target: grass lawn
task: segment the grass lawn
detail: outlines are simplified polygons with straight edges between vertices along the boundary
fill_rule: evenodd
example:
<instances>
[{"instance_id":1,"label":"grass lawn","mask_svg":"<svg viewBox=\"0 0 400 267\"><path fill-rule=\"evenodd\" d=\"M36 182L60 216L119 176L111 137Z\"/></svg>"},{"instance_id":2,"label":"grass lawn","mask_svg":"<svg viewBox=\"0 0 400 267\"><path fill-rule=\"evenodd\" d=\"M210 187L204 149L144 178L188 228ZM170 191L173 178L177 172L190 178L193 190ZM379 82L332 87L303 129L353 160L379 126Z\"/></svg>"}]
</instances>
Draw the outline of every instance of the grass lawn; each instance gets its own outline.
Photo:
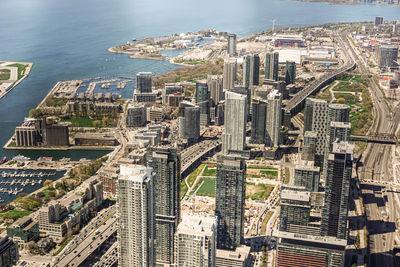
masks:
<instances>
[{"instance_id":1,"label":"grass lawn","mask_svg":"<svg viewBox=\"0 0 400 267\"><path fill-rule=\"evenodd\" d=\"M354 105L359 103L359 97L354 95L350 93L337 93L335 92L334 94L337 101L340 97L341 98L345 99L344 104L350 105Z\"/></svg>"},{"instance_id":2,"label":"grass lawn","mask_svg":"<svg viewBox=\"0 0 400 267\"><path fill-rule=\"evenodd\" d=\"M290 178L290 169L287 167L285 167L285 179L284 183L287 184L289 184Z\"/></svg>"},{"instance_id":3,"label":"grass lawn","mask_svg":"<svg viewBox=\"0 0 400 267\"><path fill-rule=\"evenodd\" d=\"M22 78L24 76L26 68L27 68L27 65L23 64L15 63L17 64L8 65L8 67L18 67L18 80Z\"/></svg>"},{"instance_id":4,"label":"grass lawn","mask_svg":"<svg viewBox=\"0 0 400 267\"><path fill-rule=\"evenodd\" d=\"M0 69L0 80L9 80L10 76L10 70L8 69Z\"/></svg>"},{"instance_id":5,"label":"grass lawn","mask_svg":"<svg viewBox=\"0 0 400 267\"><path fill-rule=\"evenodd\" d=\"M200 187L198 190L196 194L198 196L204 196L215 197L215 179L209 178L203 178L199 181L199 185Z\"/></svg>"},{"instance_id":6,"label":"grass lawn","mask_svg":"<svg viewBox=\"0 0 400 267\"><path fill-rule=\"evenodd\" d=\"M267 234L266 233L267 224L269 220L272 216L273 215L273 211L268 211L264 218L263 223L262 221L261 231L261 235Z\"/></svg>"},{"instance_id":7,"label":"grass lawn","mask_svg":"<svg viewBox=\"0 0 400 267\"><path fill-rule=\"evenodd\" d=\"M0 218L1 217L4 219L11 219L15 221L16 220L25 216L29 215L31 212L32 211L22 210L16 210L14 209L0 214Z\"/></svg>"},{"instance_id":8,"label":"grass lawn","mask_svg":"<svg viewBox=\"0 0 400 267\"><path fill-rule=\"evenodd\" d=\"M277 170L276 168L268 166L258 165L250 165L246 167L249 169L262 169L273 170Z\"/></svg>"},{"instance_id":9,"label":"grass lawn","mask_svg":"<svg viewBox=\"0 0 400 267\"><path fill-rule=\"evenodd\" d=\"M185 182L183 180L181 183L181 190L180 192L181 196L180 194L181 199L183 199L185 195L188 190L188 187L187 187Z\"/></svg>"},{"instance_id":10,"label":"grass lawn","mask_svg":"<svg viewBox=\"0 0 400 267\"><path fill-rule=\"evenodd\" d=\"M65 247L71 240L70 238L67 238L60 246L58 250L53 254L53 256L57 256Z\"/></svg>"},{"instance_id":11,"label":"grass lawn","mask_svg":"<svg viewBox=\"0 0 400 267\"><path fill-rule=\"evenodd\" d=\"M203 172L203 176L216 176L216 165L214 164L206 164L206 166Z\"/></svg>"},{"instance_id":12,"label":"grass lawn","mask_svg":"<svg viewBox=\"0 0 400 267\"><path fill-rule=\"evenodd\" d=\"M325 91L318 93L315 97L316 99L320 99L330 102L332 99L331 95L329 91L330 90L325 90Z\"/></svg>"},{"instance_id":13,"label":"grass lawn","mask_svg":"<svg viewBox=\"0 0 400 267\"><path fill-rule=\"evenodd\" d=\"M269 170L265 171L263 169L260 173L265 176L270 176L277 177L278 175L278 170Z\"/></svg>"},{"instance_id":14,"label":"grass lawn","mask_svg":"<svg viewBox=\"0 0 400 267\"><path fill-rule=\"evenodd\" d=\"M73 127L95 127L95 121L99 121L97 122L101 128L102 124L102 121L100 120L92 119L88 118L72 117L74 118L66 119L62 119L61 122L71 122Z\"/></svg>"},{"instance_id":15,"label":"grass lawn","mask_svg":"<svg viewBox=\"0 0 400 267\"><path fill-rule=\"evenodd\" d=\"M246 199L259 200L266 200L274 188L274 186L270 185L262 184L246 183Z\"/></svg>"},{"instance_id":16,"label":"grass lawn","mask_svg":"<svg viewBox=\"0 0 400 267\"><path fill-rule=\"evenodd\" d=\"M188 183L190 187L193 186L194 183L196 179L200 174L205 165L206 164L202 164L194 170L186 179L187 179L187 183Z\"/></svg>"}]
</instances>

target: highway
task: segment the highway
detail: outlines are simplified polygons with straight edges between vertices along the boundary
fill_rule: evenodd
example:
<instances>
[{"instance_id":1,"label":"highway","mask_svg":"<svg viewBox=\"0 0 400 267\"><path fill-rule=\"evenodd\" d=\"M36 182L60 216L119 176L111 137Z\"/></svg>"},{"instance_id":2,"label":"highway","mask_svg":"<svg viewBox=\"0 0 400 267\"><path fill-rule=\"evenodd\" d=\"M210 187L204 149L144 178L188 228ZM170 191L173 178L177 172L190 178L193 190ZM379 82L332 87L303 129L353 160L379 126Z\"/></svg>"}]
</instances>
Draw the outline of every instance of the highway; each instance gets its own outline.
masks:
<instances>
[{"instance_id":1,"label":"highway","mask_svg":"<svg viewBox=\"0 0 400 267\"><path fill-rule=\"evenodd\" d=\"M388 191L384 190L384 186L361 184L361 188L365 210L367 218L367 229L369 232L369 249L368 266L395 266L395 259L393 255L395 233L396 225L395 227L396 218L400 215L399 210L395 202L396 193L393 191ZM369 82L369 90L372 96L375 109L376 127L368 134L378 136L382 134L394 136L397 131L400 117L400 111L399 106L395 107L392 113L384 98L383 94L373 78L367 75L369 72L365 62L346 36L345 41L347 46L351 52L351 56L356 60L360 72ZM363 154L361 170L358 171L360 181L367 180L384 185L386 183L395 184L393 171L390 167L392 150L395 145L387 144L369 143L366 150Z\"/></svg>"},{"instance_id":2,"label":"highway","mask_svg":"<svg viewBox=\"0 0 400 267\"><path fill-rule=\"evenodd\" d=\"M113 234L117 231L116 222L116 214L115 216L116 209L115 205L114 205L97 216L85 227L81 230L79 235L78 235L72 240L70 242L59 256L55 257L55 266L78 266L89 256L105 241ZM97 231L97 234L94 233Z\"/></svg>"},{"instance_id":3,"label":"highway","mask_svg":"<svg viewBox=\"0 0 400 267\"><path fill-rule=\"evenodd\" d=\"M296 113L300 111L302 105L306 99L308 97L316 92L325 86L331 81L338 75L344 72L351 70L355 68L355 63L352 59L352 57L348 54L347 50L343 41L339 35L336 36L341 45L346 59L348 60L343 66L337 69L325 74L321 77L313 81L307 85L304 89L297 93L294 97L289 100L284 108L285 112L292 114L292 117Z\"/></svg>"}]
</instances>

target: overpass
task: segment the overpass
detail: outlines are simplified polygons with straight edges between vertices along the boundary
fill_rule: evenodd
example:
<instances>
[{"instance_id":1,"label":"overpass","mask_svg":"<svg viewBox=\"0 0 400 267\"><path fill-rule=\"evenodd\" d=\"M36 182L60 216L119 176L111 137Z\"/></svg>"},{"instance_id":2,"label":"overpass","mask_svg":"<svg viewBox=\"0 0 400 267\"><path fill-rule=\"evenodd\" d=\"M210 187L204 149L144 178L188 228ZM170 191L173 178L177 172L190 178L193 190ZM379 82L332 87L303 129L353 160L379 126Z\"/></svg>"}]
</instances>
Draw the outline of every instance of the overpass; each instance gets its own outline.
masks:
<instances>
[{"instance_id":1,"label":"overpass","mask_svg":"<svg viewBox=\"0 0 400 267\"><path fill-rule=\"evenodd\" d=\"M390 144L397 144L399 140L398 140L396 136L392 134L374 134L376 135L366 136L361 136L351 135L350 138L351 141L358 141L371 143Z\"/></svg>"},{"instance_id":2,"label":"overpass","mask_svg":"<svg viewBox=\"0 0 400 267\"><path fill-rule=\"evenodd\" d=\"M220 150L221 146L221 140L205 140L191 146L187 148L181 152L181 176L184 177L186 176L198 166L204 159L213 155Z\"/></svg>"},{"instance_id":3,"label":"overpass","mask_svg":"<svg viewBox=\"0 0 400 267\"><path fill-rule=\"evenodd\" d=\"M302 110L304 106L306 98L316 93L324 87L329 84L335 80L337 76L345 72L355 69L356 65L349 53L346 51L345 46L342 39L338 35L339 41L341 44L346 57L348 61L344 66L340 68L327 73L318 79L313 81L307 85L304 89L299 92L287 102L284 108L284 112L292 117Z\"/></svg>"}]
</instances>

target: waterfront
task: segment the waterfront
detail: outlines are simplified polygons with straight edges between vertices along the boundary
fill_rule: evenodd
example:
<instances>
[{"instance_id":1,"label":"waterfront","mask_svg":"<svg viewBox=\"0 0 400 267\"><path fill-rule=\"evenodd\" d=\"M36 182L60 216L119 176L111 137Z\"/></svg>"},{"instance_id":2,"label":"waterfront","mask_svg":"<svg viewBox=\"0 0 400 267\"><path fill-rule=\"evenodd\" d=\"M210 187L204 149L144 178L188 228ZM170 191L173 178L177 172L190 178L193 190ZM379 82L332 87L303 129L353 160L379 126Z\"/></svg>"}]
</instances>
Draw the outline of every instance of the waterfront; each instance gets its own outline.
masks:
<instances>
[{"instance_id":1,"label":"waterfront","mask_svg":"<svg viewBox=\"0 0 400 267\"><path fill-rule=\"evenodd\" d=\"M181 0L175 1L135 1L123 0L117 5L111 1L99 0L78 1L22 0L3 0L0 4L0 9L10 11L3 13L0 19L2 39L0 46L1 60L33 62L34 66L29 77L0 101L0 142L3 146L13 133L16 126L20 124L30 109L35 107L55 84L59 80L80 79L103 76L111 77L126 76L133 76L140 71L151 71L157 74L172 70L175 66L166 61L139 59L129 59L127 55L107 52L107 48L126 42L134 38L148 37L182 32L195 31L212 28L222 31L235 32L242 36L261 31L272 26L272 20L276 19L276 26L290 26L303 25L306 20L308 25L331 22L372 20L375 15L383 15L387 20L400 19L400 7L358 5L354 6L337 6L324 3L308 3L273 0L269 1L256 0L246 1L210 1L194 2L190 7ZM54 153L50 151L10 151L0 150L0 157L5 156L9 158L19 154L34 158L39 156L68 157L78 157L94 158L100 155L95 151L58 151ZM134 81L121 90L122 95L129 96L135 83ZM205 6L213 7L203 12Z\"/></svg>"}]
</instances>

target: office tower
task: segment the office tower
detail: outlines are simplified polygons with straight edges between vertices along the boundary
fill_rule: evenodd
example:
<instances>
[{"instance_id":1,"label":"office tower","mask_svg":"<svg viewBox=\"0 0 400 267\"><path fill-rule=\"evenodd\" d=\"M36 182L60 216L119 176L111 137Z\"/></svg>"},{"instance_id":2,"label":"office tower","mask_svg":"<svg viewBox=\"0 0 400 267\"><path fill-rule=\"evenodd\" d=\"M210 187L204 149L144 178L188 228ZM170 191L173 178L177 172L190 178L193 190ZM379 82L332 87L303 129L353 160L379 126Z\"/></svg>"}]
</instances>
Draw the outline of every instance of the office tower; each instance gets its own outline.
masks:
<instances>
[{"instance_id":1,"label":"office tower","mask_svg":"<svg viewBox=\"0 0 400 267\"><path fill-rule=\"evenodd\" d=\"M155 261L154 240L155 236L154 208L153 169L138 165L121 165L117 188L118 192L117 202L118 220L118 265L122 267L138 266L143 267L149 267L154 266Z\"/></svg>"},{"instance_id":2,"label":"office tower","mask_svg":"<svg viewBox=\"0 0 400 267\"><path fill-rule=\"evenodd\" d=\"M273 80L276 81L278 80L279 62L279 53L277 52L273 52L275 53L268 53L266 54L265 69L265 79Z\"/></svg>"},{"instance_id":3,"label":"office tower","mask_svg":"<svg viewBox=\"0 0 400 267\"><path fill-rule=\"evenodd\" d=\"M311 208L310 203L310 192L304 191L296 191L284 188L281 193L280 212L280 216L279 231L296 232L296 226L307 226L309 221Z\"/></svg>"},{"instance_id":4,"label":"office tower","mask_svg":"<svg viewBox=\"0 0 400 267\"><path fill-rule=\"evenodd\" d=\"M224 99L223 86L223 76L221 75L208 75L207 86L208 84L208 89L210 92L210 97L213 103L213 106L217 105L218 103Z\"/></svg>"},{"instance_id":5,"label":"office tower","mask_svg":"<svg viewBox=\"0 0 400 267\"><path fill-rule=\"evenodd\" d=\"M200 125L204 126L209 124L210 116L209 112L210 112L209 108L210 96L208 89L207 83L199 82L196 83L195 100L196 104L199 106L200 110Z\"/></svg>"},{"instance_id":6,"label":"office tower","mask_svg":"<svg viewBox=\"0 0 400 267\"><path fill-rule=\"evenodd\" d=\"M318 192L319 186L320 168L315 166L310 166L296 165L295 169L294 182L295 186L304 186L307 191Z\"/></svg>"},{"instance_id":7,"label":"office tower","mask_svg":"<svg viewBox=\"0 0 400 267\"><path fill-rule=\"evenodd\" d=\"M192 103L187 101L182 101L179 105L179 112L178 116L179 126L179 137L182 139L186 139L189 143L194 142L198 140L200 136L200 108Z\"/></svg>"},{"instance_id":8,"label":"office tower","mask_svg":"<svg viewBox=\"0 0 400 267\"><path fill-rule=\"evenodd\" d=\"M215 214L218 219L217 247L220 249L228 249L233 250L240 245L243 237L243 230L245 197L246 179L246 166L245 159L239 156L231 155L217 154L216 179L216 201Z\"/></svg>"},{"instance_id":9,"label":"office tower","mask_svg":"<svg viewBox=\"0 0 400 267\"><path fill-rule=\"evenodd\" d=\"M214 216L186 215L182 217L182 222L179 224L177 232L175 236L176 258L176 266L195 267L215 267L216 247L217 225L217 221Z\"/></svg>"},{"instance_id":10,"label":"office tower","mask_svg":"<svg viewBox=\"0 0 400 267\"><path fill-rule=\"evenodd\" d=\"M148 151L146 157L147 165L154 169L154 179L155 213L155 220L156 234L155 236L156 244L155 248L157 264L174 264L174 235L177 229L178 224L180 220L180 180L181 176L180 169L181 165L180 158L176 149L167 147L151 147Z\"/></svg>"},{"instance_id":11,"label":"office tower","mask_svg":"<svg viewBox=\"0 0 400 267\"><path fill-rule=\"evenodd\" d=\"M234 87L236 79L237 67L237 62L235 58L229 58L224 61L223 76L223 90L225 91L230 90Z\"/></svg>"},{"instance_id":12,"label":"office tower","mask_svg":"<svg viewBox=\"0 0 400 267\"><path fill-rule=\"evenodd\" d=\"M237 37L236 34L228 34L228 39L227 52L230 57L233 57L237 55L236 48Z\"/></svg>"},{"instance_id":13,"label":"office tower","mask_svg":"<svg viewBox=\"0 0 400 267\"><path fill-rule=\"evenodd\" d=\"M225 92L225 102L224 131L222 135L222 150L224 154L228 154L231 151L243 151L246 146L245 138L246 140L246 128L248 107L247 106L247 96L229 91Z\"/></svg>"},{"instance_id":14,"label":"office tower","mask_svg":"<svg viewBox=\"0 0 400 267\"><path fill-rule=\"evenodd\" d=\"M344 104L330 104L328 105L329 111L329 122L335 121L340 122L349 122L350 114L350 108L348 105Z\"/></svg>"},{"instance_id":15,"label":"office tower","mask_svg":"<svg viewBox=\"0 0 400 267\"><path fill-rule=\"evenodd\" d=\"M306 266L309 267L335 267L344 266L345 262L345 249L347 244L347 240L339 239L332 237L325 237L301 234L301 235L295 233L283 232L279 232L278 234L277 257L275 267L302 267Z\"/></svg>"},{"instance_id":16,"label":"office tower","mask_svg":"<svg viewBox=\"0 0 400 267\"><path fill-rule=\"evenodd\" d=\"M271 147L275 147L279 146L279 142L280 132L282 121L282 95L277 91L279 90L274 90L269 94L267 98L266 131L266 145Z\"/></svg>"},{"instance_id":17,"label":"office tower","mask_svg":"<svg viewBox=\"0 0 400 267\"><path fill-rule=\"evenodd\" d=\"M287 61L286 64L286 71L285 80L287 85L296 83L295 82L296 74L296 63L293 61Z\"/></svg>"},{"instance_id":18,"label":"office tower","mask_svg":"<svg viewBox=\"0 0 400 267\"><path fill-rule=\"evenodd\" d=\"M349 188L352 171L352 166L354 145L347 142L342 142L338 143L334 143L333 146L332 153L328 157L328 161L326 181L325 192L325 204L323 208L321 228L321 234L324 235L333 236L342 239L346 239L348 207Z\"/></svg>"},{"instance_id":19,"label":"office tower","mask_svg":"<svg viewBox=\"0 0 400 267\"><path fill-rule=\"evenodd\" d=\"M326 101L312 98L307 98L305 103L304 122L304 133L307 131L312 131L316 133L315 152L315 160L317 166L323 167L324 154L326 143L326 136L327 126L329 119L328 104Z\"/></svg>"},{"instance_id":20,"label":"office tower","mask_svg":"<svg viewBox=\"0 0 400 267\"><path fill-rule=\"evenodd\" d=\"M396 45L387 45L383 44L381 45L377 45L376 47L376 51L375 51L378 64L379 68L384 71L387 71L391 69L389 68L394 68L398 66L399 63L397 63L398 54L399 47Z\"/></svg>"},{"instance_id":21,"label":"office tower","mask_svg":"<svg viewBox=\"0 0 400 267\"><path fill-rule=\"evenodd\" d=\"M248 88L259 85L259 77L260 59L258 54L252 54L254 55L249 55L244 57L243 70L243 87Z\"/></svg>"},{"instance_id":22,"label":"office tower","mask_svg":"<svg viewBox=\"0 0 400 267\"><path fill-rule=\"evenodd\" d=\"M250 143L257 144L265 144L266 140L266 124L267 106L267 102L264 100L260 98L253 98L252 103L252 109L251 130L251 134Z\"/></svg>"},{"instance_id":23,"label":"office tower","mask_svg":"<svg viewBox=\"0 0 400 267\"><path fill-rule=\"evenodd\" d=\"M304 141L302 150L302 154L301 156L302 160L310 161L314 161L315 155L315 146L317 135L315 132L310 131L306 131L304 134Z\"/></svg>"},{"instance_id":24,"label":"office tower","mask_svg":"<svg viewBox=\"0 0 400 267\"><path fill-rule=\"evenodd\" d=\"M379 25L383 24L384 20L385 19L381 16L376 16L375 19L375 26L379 26Z\"/></svg>"},{"instance_id":25,"label":"office tower","mask_svg":"<svg viewBox=\"0 0 400 267\"><path fill-rule=\"evenodd\" d=\"M152 73L150 72L139 72L136 76L136 82L137 80L136 89L137 93L151 93L152 91Z\"/></svg>"}]
</instances>

